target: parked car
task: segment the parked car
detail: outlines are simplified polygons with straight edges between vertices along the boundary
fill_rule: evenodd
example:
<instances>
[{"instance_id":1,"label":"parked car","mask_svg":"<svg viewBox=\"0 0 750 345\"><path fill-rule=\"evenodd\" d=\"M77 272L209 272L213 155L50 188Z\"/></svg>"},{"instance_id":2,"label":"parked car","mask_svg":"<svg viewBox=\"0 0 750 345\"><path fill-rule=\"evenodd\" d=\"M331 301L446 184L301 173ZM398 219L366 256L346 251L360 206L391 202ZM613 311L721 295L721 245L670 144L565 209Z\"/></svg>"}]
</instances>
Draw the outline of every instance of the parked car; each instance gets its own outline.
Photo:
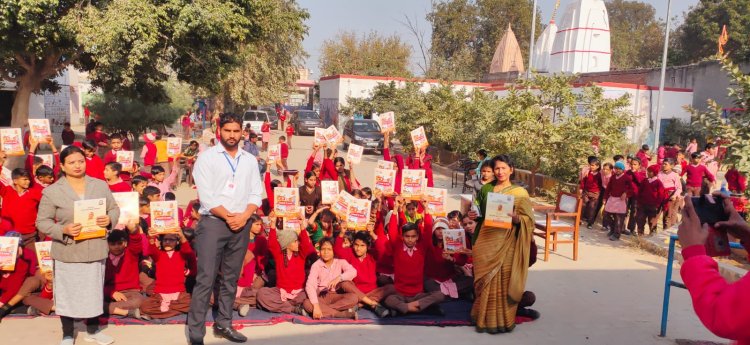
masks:
<instances>
[{"instance_id":1,"label":"parked car","mask_svg":"<svg viewBox=\"0 0 750 345\"><path fill-rule=\"evenodd\" d=\"M317 112L310 110L295 110L290 117L288 125L293 126L296 135L300 135L305 134L314 135L314 128L324 128L324 124L320 116Z\"/></svg>"},{"instance_id":2,"label":"parked car","mask_svg":"<svg viewBox=\"0 0 750 345\"><path fill-rule=\"evenodd\" d=\"M270 120L267 113L265 111L257 110L249 110L244 113L243 118L243 129L246 123L250 123L253 131L260 135L260 131L263 121Z\"/></svg>"},{"instance_id":3,"label":"parked car","mask_svg":"<svg viewBox=\"0 0 750 345\"><path fill-rule=\"evenodd\" d=\"M344 149L348 150L349 144L354 144L362 146L367 150L382 150L384 146L384 138L379 125L375 120L365 119L349 119L344 126L343 134L344 142Z\"/></svg>"}]
</instances>

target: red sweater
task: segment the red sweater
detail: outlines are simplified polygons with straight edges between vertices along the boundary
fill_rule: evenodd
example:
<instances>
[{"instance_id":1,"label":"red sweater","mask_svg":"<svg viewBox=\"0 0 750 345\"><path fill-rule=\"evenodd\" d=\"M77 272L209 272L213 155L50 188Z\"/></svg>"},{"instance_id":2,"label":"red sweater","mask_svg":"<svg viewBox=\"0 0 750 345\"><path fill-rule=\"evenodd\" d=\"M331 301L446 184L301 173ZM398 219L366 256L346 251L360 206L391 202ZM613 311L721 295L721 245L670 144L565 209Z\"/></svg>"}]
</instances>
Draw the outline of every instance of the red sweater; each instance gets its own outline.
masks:
<instances>
[{"instance_id":1,"label":"red sweater","mask_svg":"<svg viewBox=\"0 0 750 345\"><path fill-rule=\"evenodd\" d=\"M1 272L4 274L0 274L0 302L7 303L16 295L23 284L26 278L33 275L37 268L36 255L34 251L29 249L19 248L22 252L21 257L17 258L14 271L13 272ZM4 276L5 273L9 274Z\"/></svg>"},{"instance_id":2,"label":"red sweater","mask_svg":"<svg viewBox=\"0 0 750 345\"><path fill-rule=\"evenodd\" d=\"M725 175L725 178L727 182L727 188L733 192L744 193L747 185L745 176L736 169L732 168L727 171Z\"/></svg>"},{"instance_id":3,"label":"red sweater","mask_svg":"<svg viewBox=\"0 0 750 345\"><path fill-rule=\"evenodd\" d=\"M604 200L607 200L610 196L619 197L624 193L627 193L628 197L632 196L632 181L631 177L624 173L618 178L615 174L610 178L609 183L605 191Z\"/></svg>"},{"instance_id":4,"label":"red sweater","mask_svg":"<svg viewBox=\"0 0 750 345\"><path fill-rule=\"evenodd\" d=\"M104 288L105 299L111 297L114 292L126 290L141 290L139 279L139 267L140 257L143 251L142 234L137 233L129 235L128 245L116 267L109 256L106 260L106 266Z\"/></svg>"},{"instance_id":5,"label":"red sweater","mask_svg":"<svg viewBox=\"0 0 750 345\"><path fill-rule=\"evenodd\" d=\"M353 281L359 290L366 294L377 288L377 275L376 271L377 261L377 251L372 246L365 257L361 259L357 258L352 248L343 248L343 237L336 237L334 250L336 257L346 260L350 264L356 269L357 274ZM378 239L380 241L380 235Z\"/></svg>"},{"instance_id":6,"label":"red sweater","mask_svg":"<svg viewBox=\"0 0 750 345\"><path fill-rule=\"evenodd\" d=\"M396 180L395 189L396 193L401 193L401 179L402 171L405 167L403 157L400 155L395 155L393 158L395 158L396 168ZM389 161L393 161L389 150L390 149L386 148L383 150L384 160Z\"/></svg>"},{"instance_id":7,"label":"red sweater","mask_svg":"<svg viewBox=\"0 0 750 345\"><path fill-rule=\"evenodd\" d=\"M0 211L0 216L5 219L12 221L15 229L22 234L30 234L35 232L36 228L35 224L37 216L37 212L42 194L42 187L34 187L30 188L20 196L16 190L10 186L5 186L0 191L0 197L2 197L2 208Z\"/></svg>"},{"instance_id":8,"label":"red sweater","mask_svg":"<svg viewBox=\"0 0 750 345\"><path fill-rule=\"evenodd\" d=\"M707 256L703 245L696 245L682 249L683 263L680 270L681 276L691 296L694 309L701 322L712 332L720 337L735 340L741 345L750 344L750 311L750 295L746 292L750 291L750 276L745 276L730 285L719 273L717 262L712 258ZM750 251L750 247L745 243L745 249Z\"/></svg>"},{"instance_id":9,"label":"red sweater","mask_svg":"<svg viewBox=\"0 0 750 345\"><path fill-rule=\"evenodd\" d=\"M285 143L280 143L280 151L281 159L287 159L289 155L289 149L287 144Z\"/></svg>"},{"instance_id":10,"label":"red sweater","mask_svg":"<svg viewBox=\"0 0 750 345\"><path fill-rule=\"evenodd\" d=\"M389 235L390 241L385 254L393 258L395 279L394 280L394 285L398 293L404 296L411 297L423 292L424 288L423 286L425 275L424 276L426 258L431 255L431 245L429 245L431 229L424 226L424 221L420 225L421 234L419 240L415 246L412 256L408 254L399 230L389 226Z\"/></svg>"},{"instance_id":11,"label":"red sweater","mask_svg":"<svg viewBox=\"0 0 750 345\"><path fill-rule=\"evenodd\" d=\"M113 149L106 152L103 158L103 162L106 166L107 163L114 162L116 161L116 151Z\"/></svg>"},{"instance_id":12,"label":"red sweater","mask_svg":"<svg viewBox=\"0 0 750 345\"><path fill-rule=\"evenodd\" d=\"M248 252L253 252L254 258L243 266L240 277L238 281L238 286L243 287L250 287L252 286L255 275L263 272L268 261L268 241L266 237L261 235L255 237L254 241L253 241L248 244Z\"/></svg>"},{"instance_id":13,"label":"red sweater","mask_svg":"<svg viewBox=\"0 0 750 345\"><path fill-rule=\"evenodd\" d=\"M315 249L306 231L301 231L299 237L300 245L298 254L294 255L285 262L286 250L282 250L278 241L276 229L272 227L268 241L268 248L275 262L277 278L277 287L283 289L287 292L304 289L305 279L306 278L305 269L306 258L310 255L315 253Z\"/></svg>"},{"instance_id":14,"label":"red sweater","mask_svg":"<svg viewBox=\"0 0 750 345\"><path fill-rule=\"evenodd\" d=\"M190 263L191 260L195 260L195 255L188 241L181 243L179 252L175 251L170 258L168 253L151 244L149 249L149 253L156 266L156 275L154 293L170 293L185 292L185 270L195 266L195 263Z\"/></svg>"},{"instance_id":15,"label":"red sweater","mask_svg":"<svg viewBox=\"0 0 750 345\"><path fill-rule=\"evenodd\" d=\"M433 173L431 165L432 156L426 153L423 162L418 159L413 155L411 155L407 158L406 165L410 169L425 169L425 177L427 180L427 187L434 187L433 178Z\"/></svg>"},{"instance_id":16,"label":"red sweater","mask_svg":"<svg viewBox=\"0 0 750 345\"><path fill-rule=\"evenodd\" d=\"M147 150L146 155L145 153L143 165L146 166L150 166L154 165L156 161L157 149L153 142L146 142L144 145Z\"/></svg>"},{"instance_id":17,"label":"red sweater","mask_svg":"<svg viewBox=\"0 0 750 345\"><path fill-rule=\"evenodd\" d=\"M640 184L638 192L637 201L639 206L643 206L655 208L658 208L668 196L663 184L658 178L654 178L654 181L645 180Z\"/></svg>"},{"instance_id":18,"label":"red sweater","mask_svg":"<svg viewBox=\"0 0 750 345\"><path fill-rule=\"evenodd\" d=\"M90 158L86 158L86 169L85 173L89 176L95 178L105 180L103 172L104 168L104 164L98 156L95 155Z\"/></svg>"},{"instance_id":19,"label":"red sweater","mask_svg":"<svg viewBox=\"0 0 750 345\"><path fill-rule=\"evenodd\" d=\"M593 172L589 171L587 175L580 180L579 187L583 192L599 193L603 189L601 175L599 172Z\"/></svg>"},{"instance_id":20,"label":"red sweater","mask_svg":"<svg viewBox=\"0 0 750 345\"><path fill-rule=\"evenodd\" d=\"M632 182L631 186L632 190L632 195L634 196L638 195L639 189L640 184L645 180L647 179L647 175L645 171L643 170L636 171L630 170L628 170L628 171L624 173L628 174L631 178Z\"/></svg>"},{"instance_id":21,"label":"red sweater","mask_svg":"<svg viewBox=\"0 0 750 345\"><path fill-rule=\"evenodd\" d=\"M704 177L713 183L715 179L712 173L703 164L695 165L690 164L685 167L682 172L681 176L687 174L686 185L689 187L701 187Z\"/></svg>"},{"instance_id":22,"label":"red sweater","mask_svg":"<svg viewBox=\"0 0 750 345\"><path fill-rule=\"evenodd\" d=\"M122 181L115 184L110 184L108 185L111 192L115 193L118 192L131 192L133 191L131 185L126 182Z\"/></svg>"}]
</instances>

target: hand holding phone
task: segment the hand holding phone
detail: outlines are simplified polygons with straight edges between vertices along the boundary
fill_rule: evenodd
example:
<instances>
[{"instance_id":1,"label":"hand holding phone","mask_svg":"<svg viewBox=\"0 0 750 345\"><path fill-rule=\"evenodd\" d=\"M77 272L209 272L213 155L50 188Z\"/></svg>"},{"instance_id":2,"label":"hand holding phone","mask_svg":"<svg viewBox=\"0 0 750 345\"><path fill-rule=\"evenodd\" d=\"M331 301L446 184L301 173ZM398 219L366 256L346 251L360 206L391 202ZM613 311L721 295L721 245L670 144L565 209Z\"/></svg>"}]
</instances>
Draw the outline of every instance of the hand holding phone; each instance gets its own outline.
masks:
<instances>
[{"instance_id":1,"label":"hand holding phone","mask_svg":"<svg viewBox=\"0 0 750 345\"><path fill-rule=\"evenodd\" d=\"M706 251L707 255L714 257L717 256L727 256L731 253L729 243L727 232L716 228L716 223L727 221L729 216L724 207L724 198L718 195L702 195L702 196L690 198L690 203L702 227L707 230L707 235L705 243Z\"/></svg>"}]
</instances>

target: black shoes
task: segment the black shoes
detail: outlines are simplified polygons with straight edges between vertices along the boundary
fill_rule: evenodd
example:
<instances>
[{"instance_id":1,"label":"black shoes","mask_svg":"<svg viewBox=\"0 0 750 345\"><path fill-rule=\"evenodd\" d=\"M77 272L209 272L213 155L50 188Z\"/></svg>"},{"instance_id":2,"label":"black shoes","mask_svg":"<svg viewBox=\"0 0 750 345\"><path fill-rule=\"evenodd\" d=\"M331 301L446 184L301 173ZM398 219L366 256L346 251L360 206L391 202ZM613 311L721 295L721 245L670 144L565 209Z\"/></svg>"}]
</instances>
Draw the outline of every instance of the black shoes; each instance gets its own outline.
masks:
<instances>
[{"instance_id":1,"label":"black shoes","mask_svg":"<svg viewBox=\"0 0 750 345\"><path fill-rule=\"evenodd\" d=\"M383 318L387 317L390 313L390 311L379 304L377 304L372 308L374 313L379 317L377 318Z\"/></svg>"},{"instance_id":2,"label":"black shoes","mask_svg":"<svg viewBox=\"0 0 750 345\"><path fill-rule=\"evenodd\" d=\"M230 326L228 327L222 327L215 325L213 326L214 336L226 339L232 342L239 343L243 343L247 342L247 337L242 334Z\"/></svg>"},{"instance_id":3,"label":"black shoes","mask_svg":"<svg viewBox=\"0 0 750 345\"><path fill-rule=\"evenodd\" d=\"M540 317L540 313L537 311L533 309L529 308L518 308L517 311L516 316L525 317L529 318L532 320L536 320Z\"/></svg>"}]
</instances>

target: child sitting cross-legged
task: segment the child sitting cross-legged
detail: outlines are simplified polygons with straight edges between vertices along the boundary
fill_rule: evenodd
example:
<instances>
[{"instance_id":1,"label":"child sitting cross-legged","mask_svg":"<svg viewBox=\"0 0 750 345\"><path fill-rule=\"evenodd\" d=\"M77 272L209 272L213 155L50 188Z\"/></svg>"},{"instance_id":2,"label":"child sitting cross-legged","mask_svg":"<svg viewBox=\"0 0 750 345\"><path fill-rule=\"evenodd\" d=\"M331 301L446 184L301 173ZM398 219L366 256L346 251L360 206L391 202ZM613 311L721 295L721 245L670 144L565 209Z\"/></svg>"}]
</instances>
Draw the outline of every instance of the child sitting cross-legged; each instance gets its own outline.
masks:
<instances>
[{"instance_id":1,"label":"child sitting cross-legged","mask_svg":"<svg viewBox=\"0 0 750 345\"><path fill-rule=\"evenodd\" d=\"M303 305L306 312L312 314L313 319L330 318L350 318L357 319L357 305L359 298L354 292L357 288L352 281L357 275L357 270L345 260L334 258L334 242L332 238L326 237L319 241L320 257L311 267L305 289L308 298L304 301Z\"/></svg>"},{"instance_id":2,"label":"child sitting cross-legged","mask_svg":"<svg viewBox=\"0 0 750 345\"><path fill-rule=\"evenodd\" d=\"M161 319L172 317L189 312L190 296L186 291L185 283L186 277L189 273L188 266L188 261L194 259L193 250L182 233L160 235L150 228L149 232L150 242L149 254L153 261L156 269L156 275L154 293L142 303L140 310L142 318L148 319L157 318Z\"/></svg>"},{"instance_id":3,"label":"child sitting cross-legged","mask_svg":"<svg viewBox=\"0 0 750 345\"><path fill-rule=\"evenodd\" d=\"M139 224L132 220L127 226L127 230L112 230L107 238L109 252L106 262L105 280L104 285L105 307L109 314L140 318L140 308L145 298L141 293L141 288L139 278L139 261L143 252L142 237Z\"/></svg>"}]
</instances>

